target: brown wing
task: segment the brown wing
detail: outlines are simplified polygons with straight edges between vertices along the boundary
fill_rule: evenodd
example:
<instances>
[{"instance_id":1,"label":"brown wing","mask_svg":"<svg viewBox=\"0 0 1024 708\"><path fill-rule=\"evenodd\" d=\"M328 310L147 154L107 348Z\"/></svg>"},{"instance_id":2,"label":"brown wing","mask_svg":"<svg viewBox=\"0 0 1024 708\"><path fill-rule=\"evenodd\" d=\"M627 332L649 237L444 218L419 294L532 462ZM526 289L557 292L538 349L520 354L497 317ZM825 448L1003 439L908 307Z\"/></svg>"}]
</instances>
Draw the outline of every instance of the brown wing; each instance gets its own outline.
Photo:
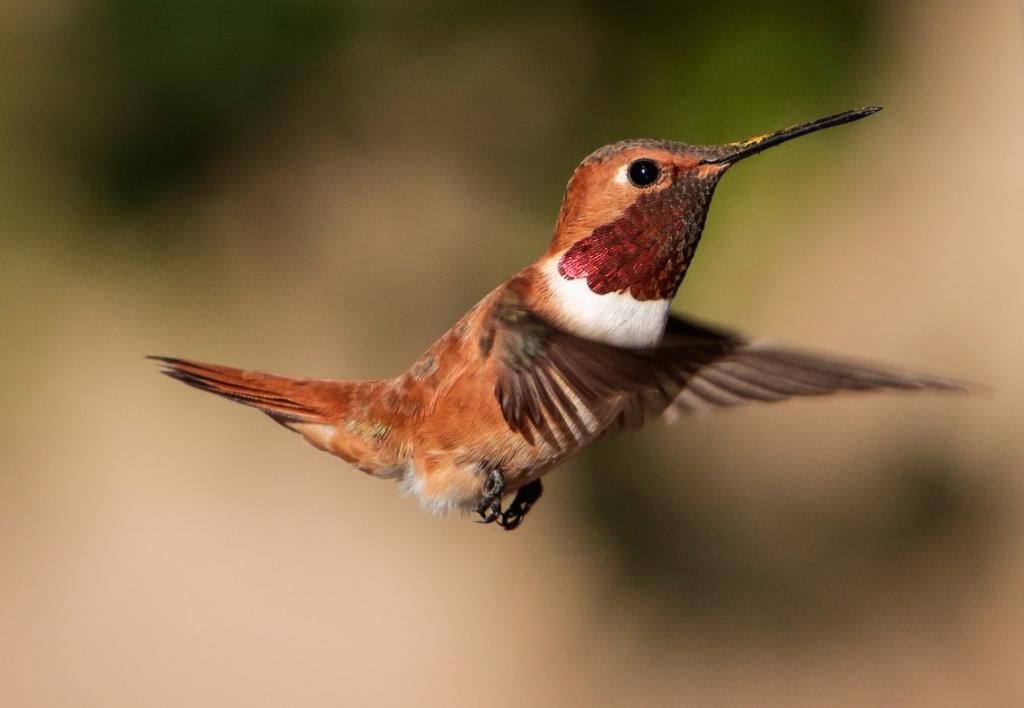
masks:
<instances>
[{"instance_id":1,"label":"brown wing","mask_svg":"<svg viewBox=\"0 0 1024 708\"><path fill-rule=\"evenodd\" d=\"M558 450L573 446L606 429L639 426L647 410L664 411L669 418L681 412L699 412L716 407L741 405L753 401L780 401L796 396L824 395L840 391L888 389L963 389L962 384L942 378L899 372L864 363L755 342L674 316L670 317L662 344L652 349L627 349L588 340L560 330L530 311L512 283L492 308L480 343L485 356L494 356L497 366L495 393L507 424L532 444L539 438Z\"/></svg>"},{"instance_id":2,"label":"brown wing","mask_svg":"<svg viewBox=\"0 0 1024 708\"><path fill-rule=\"evenodd\" d=\"M820 396L842 391L860 391L890 389L913 390L919 389L964 390L964 384L944 378L895 370L869 363L803 351L765 342L750 342L740 336L709 328L672 315L669 320L659 354L668 364L679 390L664 411L670 419L677 413L703 412L716 407L741 405L754 401L775 402L798 396Z\"/></svg>"},{"instance_id":3,"label":"brown wing","mask_svg":"<svg viewBox=\"0 0 1024 708\"><path fill-rule=\"evenodd\" d=\"M488 314L480 343L483 355L494 358L496 366L495 394L507 424L533 445L539 438L557 450L572 447L602 431L619 415L626 403L645 392L657 392L660 384L650 351L624 349L577 337L550 324L531 311L519 294L514 280L501 295ZM667 393L661 399L668 402Z\"/></svg>"}]
</instances>

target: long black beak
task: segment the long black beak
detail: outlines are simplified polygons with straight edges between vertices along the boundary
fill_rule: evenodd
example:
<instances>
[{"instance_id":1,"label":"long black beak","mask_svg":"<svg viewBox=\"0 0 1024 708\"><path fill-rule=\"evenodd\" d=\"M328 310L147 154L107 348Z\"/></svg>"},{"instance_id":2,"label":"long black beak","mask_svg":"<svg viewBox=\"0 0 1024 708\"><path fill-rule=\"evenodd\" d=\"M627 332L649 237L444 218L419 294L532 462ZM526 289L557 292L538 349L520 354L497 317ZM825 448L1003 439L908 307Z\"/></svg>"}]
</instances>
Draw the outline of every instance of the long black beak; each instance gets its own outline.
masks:
<instances>
[{"instance_id":1,"label":"long black beak","mask_svg":"<svg viewBox=\"0 0 1024 708\"><path fill-rule=\"evenodd\" d=\"M728 150L733 150L722 156L700 160L700 164L731 164L792 139L827 128L855 121L881 111L882 107L866 107L860 109L847 111L842 113L812 121L729 145L723 147Z\"/></svg>"}]
</instances>

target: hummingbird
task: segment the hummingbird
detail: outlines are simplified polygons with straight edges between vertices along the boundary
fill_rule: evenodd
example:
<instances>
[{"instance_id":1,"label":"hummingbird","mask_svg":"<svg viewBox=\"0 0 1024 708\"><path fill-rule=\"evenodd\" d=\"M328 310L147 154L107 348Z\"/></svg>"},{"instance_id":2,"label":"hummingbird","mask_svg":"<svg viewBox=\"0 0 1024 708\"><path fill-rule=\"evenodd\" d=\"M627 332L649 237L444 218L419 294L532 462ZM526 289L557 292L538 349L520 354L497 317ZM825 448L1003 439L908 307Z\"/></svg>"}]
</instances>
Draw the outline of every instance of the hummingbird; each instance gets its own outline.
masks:
<instances>
[{"instance_id":1,"label":"hummingbird","mask_svg":"<svg viewBox=\"0 0 1024 708\"><path fill-rule=\"evenodd\" d=\"M293 378L169 357L155 357L163 373L186 384L257 409L318 448L339 457L374 478L393 479L428 511L477 513L480 522L515 530L542 494L542 476L604 434L638 426L653 416L668 418L756 401L771 402L843 391L961 389L956 381L756 340L670 312L670 305L694 256L714 192L721 176L738 162L794 138L868 117L881 107L852 110L730 144L704 147L665 140L631 139L604 146L583 159L568 182L549 247L543 255L485 296L402 374L392 379L356 380Z\"/></svg>"}]
</instances>

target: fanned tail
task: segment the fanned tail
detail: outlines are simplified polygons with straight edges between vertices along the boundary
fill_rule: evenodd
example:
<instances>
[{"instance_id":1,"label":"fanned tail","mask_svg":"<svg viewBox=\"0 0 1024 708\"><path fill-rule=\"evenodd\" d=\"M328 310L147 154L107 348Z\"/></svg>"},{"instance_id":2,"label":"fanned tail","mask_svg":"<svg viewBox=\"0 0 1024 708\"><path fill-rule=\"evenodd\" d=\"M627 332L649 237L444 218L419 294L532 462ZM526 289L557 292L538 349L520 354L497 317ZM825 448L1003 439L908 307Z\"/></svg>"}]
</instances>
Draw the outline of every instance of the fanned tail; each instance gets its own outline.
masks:
<instances>
[{"instance_id":1,"label":"fanned tail","mask_svg":"<svg viewBox=\"0 0 1024 708\"><path fill-rule=\"evenodd\" d=\"M291 423L324 423L330 420L332 407L331 402L336 398L343 383L321 380L298 379L163 356L148 356L162 365L161 373L195 388L222 396L236 402L259 409L278 422L287 425Z\"/></svg>"}]
</instances>

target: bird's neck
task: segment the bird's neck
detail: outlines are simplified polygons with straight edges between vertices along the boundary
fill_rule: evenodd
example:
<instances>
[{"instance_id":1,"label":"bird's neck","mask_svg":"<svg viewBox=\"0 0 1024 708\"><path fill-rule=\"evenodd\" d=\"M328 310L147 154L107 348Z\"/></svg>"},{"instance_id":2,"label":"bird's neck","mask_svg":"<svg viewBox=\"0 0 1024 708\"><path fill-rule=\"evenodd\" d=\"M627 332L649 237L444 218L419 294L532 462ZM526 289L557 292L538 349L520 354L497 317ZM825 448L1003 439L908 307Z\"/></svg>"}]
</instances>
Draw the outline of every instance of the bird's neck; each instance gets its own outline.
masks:
<instances>
[{"instance_id":1,"label":"bird's neck","mask_svg":"<svg viewBox=\"0 0 1024 708\"><path fill-rule=\"evenodd\" d=\"M535 306L541 315L558 326L578 336L619 346L636 348L654 346L661 340L667 319L671 298L637 299L629 291L598 293L591 289L586 279L569 279L559 272L559 258L548 256L528 269L537 294Z\"/></svg>"},{"instance_id":2,"label":"bird's neck","mask_svg":"<svg viewBox=\"0 0 1024 708\"><path fill-rule=\"evenodd\" d=\"M702 233L708 208L717 180L702 174L677 176L669 188L642 195L618 214L607 214L596 208L588 209L568 194L559 217L552 243L544 257L531 267L543 310L552 321L581 336L622 346L643 347L656 345L662 337L670 305L694 255Z\"/></svg>"}]
</instances>

